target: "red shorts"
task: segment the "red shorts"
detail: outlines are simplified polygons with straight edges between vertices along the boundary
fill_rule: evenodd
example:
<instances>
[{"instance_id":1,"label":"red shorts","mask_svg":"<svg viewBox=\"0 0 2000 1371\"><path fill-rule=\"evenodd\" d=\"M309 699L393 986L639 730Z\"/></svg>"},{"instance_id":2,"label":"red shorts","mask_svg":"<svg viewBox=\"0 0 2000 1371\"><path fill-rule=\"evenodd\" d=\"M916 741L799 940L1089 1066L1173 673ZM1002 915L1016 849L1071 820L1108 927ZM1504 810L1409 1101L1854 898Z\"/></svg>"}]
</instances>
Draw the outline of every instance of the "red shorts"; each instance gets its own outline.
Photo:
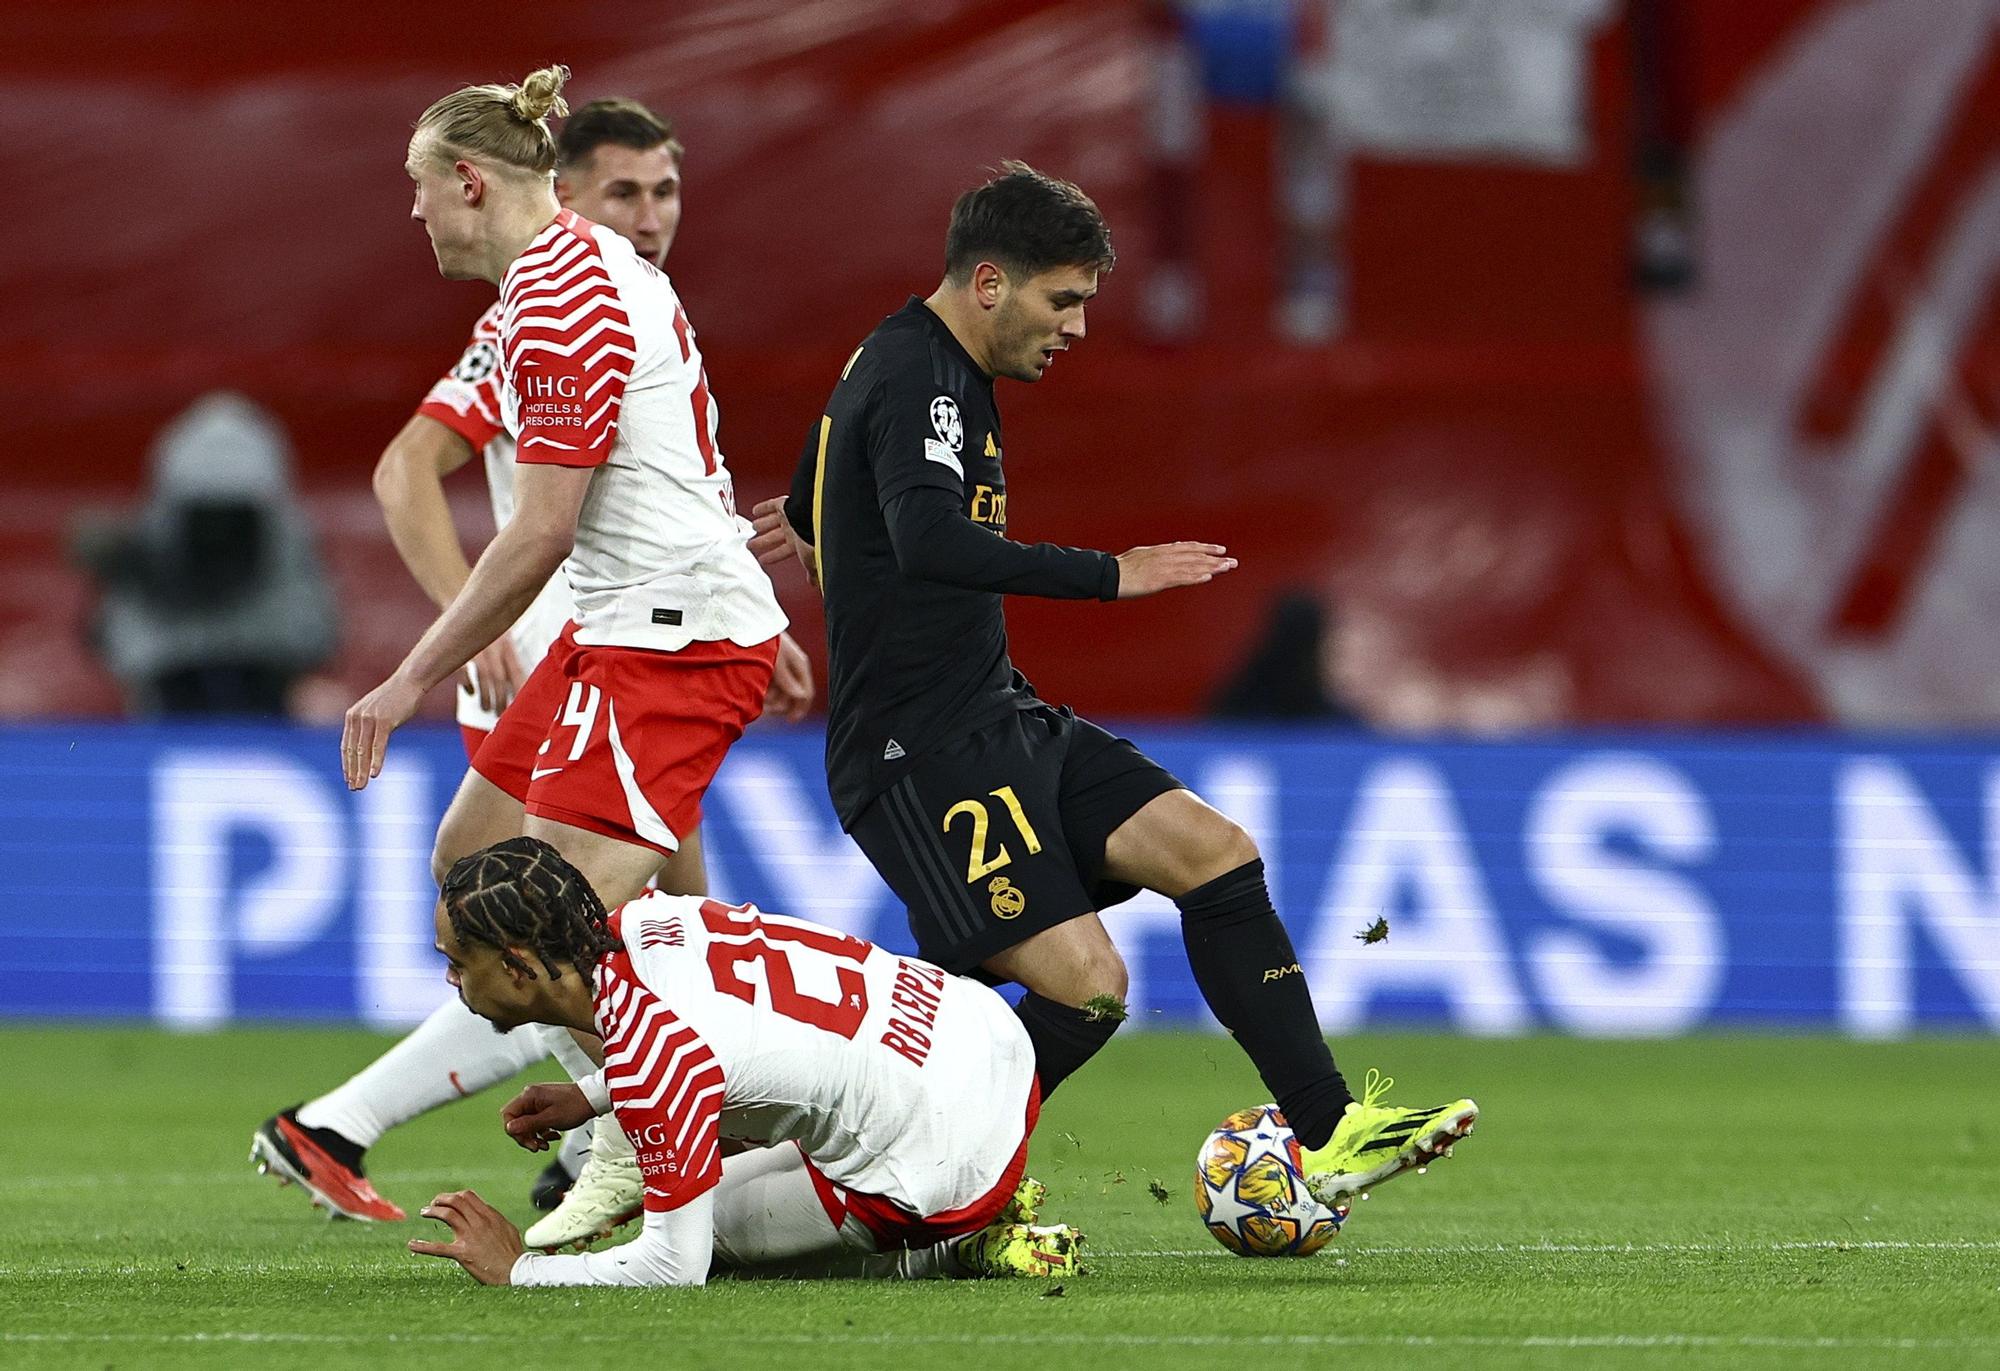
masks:
<instances>
[{"instance_id":1,"label":"red shorts","mask_svg":"<svg viewBox=\"0 0 2000 1371\"><path fill-rule=\"evenodd\" d=\"M460 730L468 761L475 757L489 734L488 730L479 729L460 724Z\"/></svg>"},{"instance_id":2,"label":"red shorts","mask_svg":"<svg viewBox=\"0 0 2000 1371\"><path fill-rule=\"evenodd\" d=\"M843 1190L825 1177L809 1156L803 1159L814 1188L833 1225L838 1229L850 1215L875 1237L880 1252L903 1248L921 1249L991 1225L1011 1198L1025 1174L1030 1139L1038 1120L1041 1100L1038 1079L1031 1079L1022 1142L993 1188L964 1207L923 1217L884 1197Z\"/></svg>"},{"instance_id":3,"label":"red shorts","mask_svg":"<svg viewBox=\"0 0 2000 1371\"><path fill-rule=\"evenodd\" d=\"M472 768L538 816L671 854L700 820L702 798L729 747L760 714L777 655L777 638L747 648L728 641L697 642L674 652L576 644L572 622L552 644L472 758Z\"/></svg>"}]
</instances>

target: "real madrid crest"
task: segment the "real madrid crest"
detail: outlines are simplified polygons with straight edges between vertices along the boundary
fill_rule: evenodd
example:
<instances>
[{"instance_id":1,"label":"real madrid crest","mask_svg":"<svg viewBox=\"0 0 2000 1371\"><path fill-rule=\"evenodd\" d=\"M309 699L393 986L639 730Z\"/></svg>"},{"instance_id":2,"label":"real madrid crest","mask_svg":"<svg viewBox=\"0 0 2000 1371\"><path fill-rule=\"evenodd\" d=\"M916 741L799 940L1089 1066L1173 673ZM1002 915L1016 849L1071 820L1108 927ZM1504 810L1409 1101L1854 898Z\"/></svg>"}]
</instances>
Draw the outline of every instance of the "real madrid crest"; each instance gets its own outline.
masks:
<instances>
[{"instance_id":1,"label":"real madrid crest","mask_svg":"<svg viewBox=\"0 0 2000 1371\"><path fill-rule=\"evenodd\" d=\"M1026 908L1026 895L1005 876L997 876L989 884L992 913L998 919L1009 920L1019 917Z\"/></svg>"}]
</instances>

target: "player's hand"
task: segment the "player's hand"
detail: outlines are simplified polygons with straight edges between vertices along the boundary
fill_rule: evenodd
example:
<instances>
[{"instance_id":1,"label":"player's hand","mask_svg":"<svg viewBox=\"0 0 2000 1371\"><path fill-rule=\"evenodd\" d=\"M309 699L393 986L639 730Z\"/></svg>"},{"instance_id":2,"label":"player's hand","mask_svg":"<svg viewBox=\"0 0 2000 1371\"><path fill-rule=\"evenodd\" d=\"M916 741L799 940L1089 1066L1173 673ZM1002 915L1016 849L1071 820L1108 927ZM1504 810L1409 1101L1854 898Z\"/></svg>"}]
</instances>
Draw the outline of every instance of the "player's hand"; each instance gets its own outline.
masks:
<instances>
[{"instance_id":1,"label":"player's hand","mask_svg":"<svg viewBox=\"0 0 2000 1371\"><path fill-rule=\"evenodd\" d=\"M1153 595L1167 590L1204 584L1237 566L1237 561L1227 556L1224 546L1190 542L1180 542L1163 545L1134 548L1118 556L1119 570L1118 598L1122 600Z\"/></svg>"},{"instance_id":2,"label":"player's hand","mask_svg":"<svg viewBox=\"0 0 2000 1371\"><path fill-rule=\"evenodd\" d=\"M582 1090L572 1082L543 1082L526 1087L502 1109L503 1128L523 1149L531 1151L544 1151L565 1132L592 1120L596 1116Z\"/></svg>"},{"instance_id":3,"label":"player's hand","mask_svg":"<svg viewBox=\"0 0 2000 1371\"><path fill-rule=\"evenodd\" d=\"M512 1266L525 1249L520 1230L472 1190L442 1193L420 1211L422 1216L442 1221L450 1228L454 1241L447 1243L413 1239L406 1244L412 1253L455 1259L466 1272L485 1285L510 1285Z\"/></svg>"},{"instance_id":4,"label":"player's hand","mask_svg":"<svg viewBox=\"0 0 2000 1371\"><path fill-rule=\"evenodd\" d=\"M398 676L393 676L348 709L345 715L341 746L344 778L351 790L360 790L381 771L390 734L414 715L422 697L422 689Z\"/></svg>"},{"instance_id":5,"label":"player's hand","mask_svg":"<svg viewBox=\"0 0 2000 1371\"><path fill-rule=\"evenodd\" d=\"M504 710L517 692L525 678L525 672L509 635L504 635L481 652L459 674L457 683L474 689L481 709L496 714Z\"/></svg>"},{"instance_id":6,"label":"player's hand","mask_svg":"<svg viewBox=\"0 0 2000 1371\"><path fill-rule=\"evenodd\" d=\"M804 649L787 633L781 633L773 675L764 703L764 714L791 723L797 723L807 716L815 699L814 684L810 660Z\"/></svg>"},{"instance_id":7,"label":"player's hand","mask_svg":"<svg viewBox=\"0 0 2000 1371\"><path fill-rule=\"evenodd\" d=\"M809 581L817 588L820 584L817 554L812 545L800 536L785 513L788 497L780 496L762 502L753 508L753 528L757 530L749 545L762 564L768 567L778 565L788 558L795 558L805 570Z\"/></svg>"},{"instance_id":8,"label":"player's hand","mask_svg":"<svg viewBox=\"0 0 2000 1371\"><path fill-rule=\"evenodd\" d=\"M784 512L788 497L780 496L762 501L752 509L753 534L748 546L762 565L771 568L796 555L788 520Z\"/></svg>"}]
</instances>

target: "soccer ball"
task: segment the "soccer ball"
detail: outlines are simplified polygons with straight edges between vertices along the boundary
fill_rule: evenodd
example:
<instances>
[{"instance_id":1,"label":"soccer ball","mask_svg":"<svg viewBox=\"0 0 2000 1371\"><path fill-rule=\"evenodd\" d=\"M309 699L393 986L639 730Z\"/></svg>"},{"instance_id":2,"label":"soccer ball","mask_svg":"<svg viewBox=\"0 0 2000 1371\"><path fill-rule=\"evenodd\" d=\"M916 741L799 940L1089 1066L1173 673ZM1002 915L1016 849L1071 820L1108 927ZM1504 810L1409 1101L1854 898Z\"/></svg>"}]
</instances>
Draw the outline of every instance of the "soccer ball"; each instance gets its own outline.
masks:
<instances>
[{"instance_id":1,"label":"soccer ball","mask_svg":"<svg viewBox=\"0 0 2000 1371\"><path fill-rule=\"evenodd\" d=\"M1312 1198L1304 1183L1300 1146L1277 1106L1268 1104L1229 1115L1204 1143L1197 1157L1195 1176L1196 1207L1205 1226L1224 1247L1243 1257L1309 1256L1337 1235L1346 1210L1330 1210Z\"/></svg>"}]
</instances>

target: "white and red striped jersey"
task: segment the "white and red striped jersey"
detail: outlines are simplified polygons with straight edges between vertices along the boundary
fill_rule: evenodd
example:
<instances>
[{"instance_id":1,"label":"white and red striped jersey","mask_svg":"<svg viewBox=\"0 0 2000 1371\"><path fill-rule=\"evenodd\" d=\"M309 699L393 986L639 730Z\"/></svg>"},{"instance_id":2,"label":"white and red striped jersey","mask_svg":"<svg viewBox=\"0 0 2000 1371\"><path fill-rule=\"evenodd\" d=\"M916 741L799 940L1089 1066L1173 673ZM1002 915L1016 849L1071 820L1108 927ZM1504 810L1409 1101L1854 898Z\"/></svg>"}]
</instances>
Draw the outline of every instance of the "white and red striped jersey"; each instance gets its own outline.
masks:
<instances>
[{"instance_id":1,"label":"white and red striped jersey","mask_svg":"<svg viewBox=\"0 0 2000 1371\"><path fill-rule=\"evenodd\" d=\"M614 915L625 949L603 958L596 971L594 1012L606 1049L604 1073L581 1084L601 1110L607 1099L638 1152L649 1213L674 1210L707 1192L721 1177L719 1140L795 1141L833 1185L891 1200L920 1217L965 1207L993 1189L1024 1137L1034 1054L1024 1028L1009 1006L990 988L810 922L695 897L653 892L625 905Z\"/></svg>"},{"instance_id":2,"label":"white and red striped jersey","mask_svg":"<svg viewBox=\"0 0 2000 1371\"><path fill-rule=\"evenodd\" d=\"M747 548L750 526L736 514L732 481L716 442L718 419L692 329L668 277L616 233L564 210L507 269L501 284L502 423L517 439L517 461L595 468L565 571L574 595L578 642L674 650L696 641L765 642L787 626L768 579Z\"/></svg>"},{"instance_id":3,"label":"white and red striped jersey","mask_svg":"<svg viewBox=\"0 0 2000 1371\"><path fill-rule=\"evenodd\" d=\"M503 425L503 382L499 344L502 307L497 299L476 321L469 342L455 365L433 385L416 412L452 429L481 455L495 527L502 527L511 519L514 507L515 442ZM569 620L573 608L570 590L560 571L547 582L508 634L524 670L531 672ZM456 692L456 719L463 726L489 731L496 725L497 713L481 708L476 691L461 685Z\"/></svg>"}]
</instances>

